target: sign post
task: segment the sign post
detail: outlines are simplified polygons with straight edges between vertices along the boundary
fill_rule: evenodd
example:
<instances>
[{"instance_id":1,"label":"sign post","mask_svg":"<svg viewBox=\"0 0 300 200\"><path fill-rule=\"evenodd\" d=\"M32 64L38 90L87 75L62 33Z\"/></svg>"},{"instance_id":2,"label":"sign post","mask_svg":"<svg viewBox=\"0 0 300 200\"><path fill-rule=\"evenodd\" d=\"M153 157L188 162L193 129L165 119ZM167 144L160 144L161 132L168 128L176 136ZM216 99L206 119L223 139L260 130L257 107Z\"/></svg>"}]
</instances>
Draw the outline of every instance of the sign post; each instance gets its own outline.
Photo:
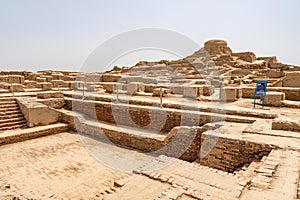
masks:
<instances>
[{"instance_id":1,"label":"sign post","mask_svg":"<svg viewBox=\"0 0 300 200\"><path fill-rule=\"evenodd\" d=\"M163 97L162 90L162 86L160 86L160 107L162 107L162 95Z\"/></svg>"},{"instance_id":2,"label":"sign post","mask_svg":"<svg viewBox=\"0 0 300 200\"><path fill-rule=\"evenodd\" d=\"M162 90L162 86L160 86L160 105L162 108L162 95L163 97ZM157 81L155 78L153 81L154 85L157 85Z\"/></svg>"},{"instance_id":3,"label":"sign post","mask_svg":"<svg viewBox=\"0 0 300 200\"><path fill-rule=\"evenodd\" d=\"M256 99L257 97L261 97L262 99L262 108L264 108L264 103L266 94L267 86L268 81L266 80L258 80L256 83L256 85L254 93L254 109L256 104Z\"/></svg>"},{"instance_id":4,"label":"sign post","mask_svg":"<svg viewBox=\"0 0 300 200\"><path fill-rule=\"evenodd\" d=\"M119 102L119 84L117 82L116 86L115 86L117 91L115 92L117 92L116 95L116 102Z\"/></svg>"}]
</instances>

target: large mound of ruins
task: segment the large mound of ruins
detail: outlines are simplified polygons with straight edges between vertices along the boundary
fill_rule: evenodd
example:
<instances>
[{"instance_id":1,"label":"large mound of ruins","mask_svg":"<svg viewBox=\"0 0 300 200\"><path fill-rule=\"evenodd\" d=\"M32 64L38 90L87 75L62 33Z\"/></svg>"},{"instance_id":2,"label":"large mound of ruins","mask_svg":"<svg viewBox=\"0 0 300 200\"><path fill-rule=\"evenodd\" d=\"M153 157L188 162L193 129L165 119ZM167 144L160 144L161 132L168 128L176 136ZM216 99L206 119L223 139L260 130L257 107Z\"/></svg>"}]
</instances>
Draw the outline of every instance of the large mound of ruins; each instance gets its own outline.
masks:
<instances>
[{"instance_id":1,"label":"large mound of ruins","mask_svg":"<svg viewBox=\"0 0 300 200\"><path fill-rule=\"evenodd\" d=\"M204 43L204 47L191 55L178 60L142 61L131 67L115 67L111 70L104 72L73 72L48 70L35 72L23 71L0 71L0 150L1 154L0 179L0 199L171 199L179 200L230 199L300 199L300 67L278 62L276 56L260 57L253 52L233 52L225 40L211 40ZM115 151L137 155L135 167L123 171L102 163L98 155L106 154L117 160L123 159ZM254 109L254 96L257 81L267 81L267 91L265 97L258 98ZM95 149L99 147L97 154Z\"/></svg>"}]
</instances>

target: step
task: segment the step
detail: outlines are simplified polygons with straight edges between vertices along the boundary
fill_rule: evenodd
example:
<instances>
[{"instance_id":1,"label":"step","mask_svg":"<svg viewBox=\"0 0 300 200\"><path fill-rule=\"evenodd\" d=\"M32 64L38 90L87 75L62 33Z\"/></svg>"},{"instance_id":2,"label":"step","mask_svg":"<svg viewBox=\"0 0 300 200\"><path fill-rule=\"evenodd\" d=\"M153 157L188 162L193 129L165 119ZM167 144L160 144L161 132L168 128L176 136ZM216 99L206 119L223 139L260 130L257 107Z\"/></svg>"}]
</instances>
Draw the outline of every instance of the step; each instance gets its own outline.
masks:
<instances>
[{"instance_id":1,"label":"step","mask_svg":"<svg viewBox=\"0 0 300 200\"><path fill-rule=\"evenodd\" d=\"M265 156L259 161L252 161L249 166L245 166L240 169L240 170L235 172L235 174L242 176L246 178L252 178L255 174L255 170L259 169L261 165L262 166L263 165L265 160L266 160L266 156Z\"/></svg>"},{"instance_id":2,"label":"step","mask_svg":"<svg viewBox=\"0 0 300 200\"><path fill-rule=\"evenodd\" d=\"M19 108L17 103L11 103L7 104L2 104L4 105L0 104L0 109L3 108L12 108L16 107Z\"/></svg>"},{"instance_id":3,"label":"step","mask_svg":"<svg viewBox=\"0 0 300 200\"><path fill-rule=\"evenodd\" d=\"M11 104L16 104L18 103L14 100L9 100L11 101L0 101L0 105Z\"/></svg>"},{"instance_id":4,"label":"step","mask_svg":"<svg viewBox=\"0 0 300 200\"><path fill-rule=\"evenodd\" d=\"M8 101L1 101L0 104L1 105L11 104L18 105L18 104L15 100L12 100Z\"/></svg>"},{"instance_id":5,"label":"step","mask_svg":"<svg viewBox=\"0 0 300 200\"><path fill-rule=\"evenodd\" d=\"M250 123L250 124L256 121L258 119L251 117L246 117L231 115L225 115L225 121L231 122L244 123Z\"/></svg>"},{"instance_id":6,"label":"step","mask_svg":"<svg viewBox=\"0 0 300 200\"><path fill-rule=\"evenodd\" d=\"M6 101L10 101L15 100L9 97L1 97L0 100L0 102Z\"/></svg>"},{"instance_id":7,"label":"step","mask_svg":"<svg viewBox=\"0 0 300 200\"><path fill-rule=\"evenodd\" d=\"M14 117L6 119L0 119L0 126L5 123L12 122L17 122L24 121L24 117L22 116L18 117Z\"/></svg>"},{"instance_id":8,"label":"step","mask_svg":"<svg viewBox=\"0 0 300 200\"><path fill-rule=\"evenodd\" d=\"M5 132L0 133L0 145L2 145L14 143L36 138L38 137L56 134L63 132L69 131L69 126L68 124L60 123L56 123L58 124L54 124L45 126L41 126L19 130L3 131Z\"/></svg>"},{"instance_id":9,"label":"step","mask_svg":"<svg viewBox=\"0 0 300 200\"><path fill-rule=\"evenodd\" d=\"M23 117L23 114L20 112L18 111L14 113L7 113L7 112L3 114L0 113L0 122L2 120L14 118L19 117Z\"/></svg>"},{"instance_id":10,"label":"step","mask_svg":"<svg viewBox=\"0 0 300 200\"><path fill-rule=\"evenodd\" d=\"M12 109L0 109L0 115L5 116L7 116L15 114L20 114L21 112L19 108L14 108Z\"/></svg>"},{"instance_id":11,"label":"step","mask_svg":"<svg viewBox=\"0 0 300 200\"><path fill-rule=\"evenodd\" d=\"M264 157L263 162L258 168L254 170L255 174L252 176L254 177L252 180L251 187L266 188L270 183L272 179L277 167L281 161L281 154L282 156L281 150L277 151L278 150L272 150L268 156Z\"/></svg>"},{"instance_id":12,"label":"step","mask_svg":"<svg viewBox=\"0 0 300 200\"><path fill-rule=\"evenodd\" d=\"M284 100L283 102L282 100L282 105L285 107L296 108L300 108L300 102L298 101Z\"/></svg>"},{"instance_id":13,"label":"step","mask_svg":"<svg viewBox=\"0 0 300 200\"><path fill-rule=\"evenodd\" d=\"M22 119L24 120L9 122L4 124L0 124L0 130L5 130L5 129L15 125L19 125L26 124L27 123L25 119Z\"/></svg>"},{"instance_id":14,"label":"step","mask_svg":"<svg viewBox=\"0 0 300 200\"><path fill-rule=\"evenodd\" d=\"M297 151L276 149L271 151L271 152L267 157L263 165L256 171L256 175L251 179L251 183L249 189L243 195L243 199L296 199L298 187L299 171L300 164L299 161L300 153Z\"/></svg>"},{"instance_id":15,"label":"step","mask_svg":"<svg viewBox=\"0 0 300 200\"><path fill-rule=\"evenodd\" d=\"M18 124L20 125L15 125L8 127L4 128L0 128L0 136L2 132L5 131L17 129L22 129L27 127L27 124Z\"/></svg>"}]
</instances>

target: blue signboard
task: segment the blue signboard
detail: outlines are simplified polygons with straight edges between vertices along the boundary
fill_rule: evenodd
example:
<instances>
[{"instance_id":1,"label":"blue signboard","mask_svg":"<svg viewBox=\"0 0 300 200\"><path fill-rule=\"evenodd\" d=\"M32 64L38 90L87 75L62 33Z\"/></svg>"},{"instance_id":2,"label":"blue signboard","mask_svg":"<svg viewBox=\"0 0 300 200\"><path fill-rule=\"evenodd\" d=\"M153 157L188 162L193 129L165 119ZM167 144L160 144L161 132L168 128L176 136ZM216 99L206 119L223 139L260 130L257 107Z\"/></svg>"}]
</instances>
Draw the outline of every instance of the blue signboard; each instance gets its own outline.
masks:
<instances>
[{"instance_id":1,"label":"blue signboard","mask_svg":"<svg viewBox=\"0 0 300 200\"><path fill-rule=\"evenodd\" d=\"M262 99L262 107L264 107L264 102L266 94L267 86L268 81L266 80L260 80L256 82L256 85L254 93L254 109L256 104L256 99L257 97L261 97Z\"/></svg>"}]
</instances>

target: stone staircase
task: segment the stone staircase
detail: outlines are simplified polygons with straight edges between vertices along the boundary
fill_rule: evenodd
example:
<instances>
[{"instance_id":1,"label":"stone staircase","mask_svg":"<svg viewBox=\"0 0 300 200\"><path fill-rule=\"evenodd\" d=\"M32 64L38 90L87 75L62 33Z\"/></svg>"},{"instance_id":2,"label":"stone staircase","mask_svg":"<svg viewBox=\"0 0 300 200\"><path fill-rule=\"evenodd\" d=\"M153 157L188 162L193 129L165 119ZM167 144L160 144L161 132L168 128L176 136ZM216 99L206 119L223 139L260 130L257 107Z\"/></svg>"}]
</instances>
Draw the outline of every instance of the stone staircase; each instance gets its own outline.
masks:
<instances>
[{"instance_id":1,"label":"stone staircase","mask_svg":"<svg viewBox=\"0 0 300 200\"><path fill-rule=\"evenodd\" d=\"M1 97L0 100L0 132L2 131L16 129L20 128L24 128L28 125L26 125L26 121L15 99L13 98L5 97Z\"/></svg>"},{"instance_id":2,"label":"stone staircase","mask_svg":"<svg viewBox=\"0 0 300 200\"><path fill-rule=\"evenodd\" d=\"M299 191L299 186L298 182L299 177L300 161L299 163L300 154L298 151L277 149L275 149L270 152L270 154L262 159L261 165L257 167L252 174L251 181L248 188L244 192L240 199L244 200L261 199L297 199L297 191Z\"/></svg>"}]
</instances>

